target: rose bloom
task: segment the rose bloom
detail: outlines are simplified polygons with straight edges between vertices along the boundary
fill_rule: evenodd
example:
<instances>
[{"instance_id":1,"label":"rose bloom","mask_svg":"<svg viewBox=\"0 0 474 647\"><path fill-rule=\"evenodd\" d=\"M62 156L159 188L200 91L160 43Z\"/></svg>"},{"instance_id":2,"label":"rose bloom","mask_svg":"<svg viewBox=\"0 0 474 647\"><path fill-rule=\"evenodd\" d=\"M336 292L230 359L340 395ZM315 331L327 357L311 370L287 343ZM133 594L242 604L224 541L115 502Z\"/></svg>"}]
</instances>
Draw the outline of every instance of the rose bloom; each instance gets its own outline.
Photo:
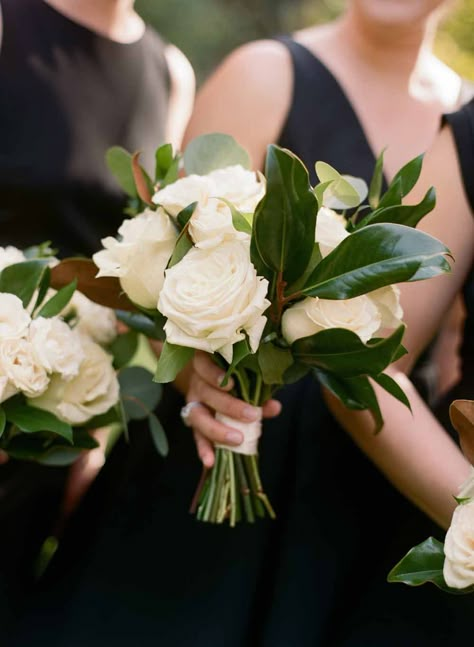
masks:
<instances>
[{"instance_id":1,"label":"rose bloom","mask_svg":"<svg viewBox=\"0 0 474 647\"><path fill-rule=\"evenodd\" d=\"M71 379L78 374L80 365L84 358L81 341L78 332L72 330L65 322L58 318L46 318L40 317L33 320L30 326L28 338L32 345L38 361L48 373L60 373L65 380Z\"/></svg>"},{"instance_id":2,"label":"rose bloom","mask_svg":"<svg viewBox=\"0 0 474 647\"><path fill-rule=\"evenodd\" d=\"M105 249L95 254L92 258L99 269L97 277L108 276L118 277L123 290L132 301L142 307L151 309L155 308L164 280L164 272L173 251L178 234L172 222L163 209L155 211L148 209L131 219L125 219L118 231L120 240L111 237L103 238L102 243Z\"/></svg>"},{"instance_id":3,"label":"rose bloom","mask_svg":"<svg viewBox=\"0 0 474 647\"><path fill-rule=\"evenodd\" d=\"M458 589L462 589L474 585L474 501L456 507L454 512L451 524L446 536L444 549L445 555L445 559L443 571L444 578L448 586Z\"/></svg>"},{"instance_id":4,"label":"rose bloom","mask_svg":"<svg viewBox=\"0 0 474 647\"><path fill-rule=\"evenodd\" d=\"M189 233L196 247L203 249L207 249L221 244L225 241L234 240L250 240L250 236L246 233L237 231L233 225L231 210L225 202L211 197L206 204L197 206L189 222Z\"/></svg>"},{"instance_id":5,"label":"rose bloom","mask_svg":"<svg viewBox=\"0 0 474 647\"><path fill-rule=\"evenodd\" d=\"M0 339L13 338L20 338L26 335L31 319L29 313L25 310L21 301L17 296L7 293L0 293Z\"/></svg>"},{"instance_id":6,"label":"rose bloom","mask_svg":"<svg viewBox=\"0 0 474 647\"><path fill-rule=\"evenodd\" d=\"M33 398L40 396L47 389L49 382L49 378L45 369L38 359L33 346L27 339L15 339L11 338L0 341L0 374L6 377L16 390L20 391L28 397Z\"/></svg>"},{"instance_id":7,"label":"rose bloom","mask_svg":"<svg viewBox=\"0 0 474 647\"><path fill-rule=\"evenodd\" d=\"M8 246L6 247L0 247L0 271L9 266L18 263L25 261L25 257L22 251L12 246Z\"/></svg>"},{"instance_id":8,"label":"rose bloom","mask_svg":"<svg viewBox=\"0 0 474 647\"><path fill-rule=\"evenodd\" d=\"M213 186L207 176L190 175L180 179L157 192L152 198L152 202L163 207L169 215L175 217L184 209L194 202L202 203L206 203L212 192Z\"/></svg>"},{"instance_id":9,"label":"rose bloom","mask_svg":"<svg viewBox=\"0 0 474 647\"><path fill-rule=\"evenodd\" d=\"M0 403L8 399L14 395L18 394L18 389L10 382L7 376L0 374Z\"/></svg>"},{"instance_id":10,"label":"rose bloom","mask_svg":"<svg viewBox=\"0 0 474 647\"><path fill-rule=\"evenodd\" d=\"M233 357L233 344L243 339L247 333L252 351L256 352L266 321L264 312L271 303L266 299L268 280L258 276L251 262L248 244L240 241L231 241L210 249L192 248L181 261L166 271L166 276L159 300L158 309L168 319L165 325L166 338L169 343L203 350L211 353L219 352L229 363Z\"/></svg>"},{"instance_id":11,"label":"rose bloom","mask_svg":"<svg viewBox=\"0 0 474 647\"><path fill-rule=\"evenodd\" d=\"M345 218L328 208L322 207L318 212L316 221L315 240L319 244L320 252L323 257L327 256L339 243L350 235L346 230L346 226L347 222Z\"/></svg>"},{"instance_id":12,"label":"rose bloom","mask_svg":"<svg viewBox=\"0 0 474 647\"><path fill-rule=\"evenodd\" d=\"M93 302L80 292L76 291L73 296L67 309L66 315L71 312L71 310L75 312L77 320L75 327L76 330L88 336L94 341L102 345L107 345L111 343L117 335L117 319L114 310L100 305Z\"/></svg>"},{"instance_id":13,"label":"rose bloom","mask_svg":"<svg viewBox=\"0 0 474 647\"><path fill-rule=\"evenodd\" d=\"M98 415L105 413L116 404L119 398L119 386L110 356L97 344L83 335L81 341L85 358L81 364L78 375L68 381L58 374L52 375L49 387L42 396L31 401L32 406L51 412L60 419L72 425L81 425Z\"/></svg>"}]
</instances>

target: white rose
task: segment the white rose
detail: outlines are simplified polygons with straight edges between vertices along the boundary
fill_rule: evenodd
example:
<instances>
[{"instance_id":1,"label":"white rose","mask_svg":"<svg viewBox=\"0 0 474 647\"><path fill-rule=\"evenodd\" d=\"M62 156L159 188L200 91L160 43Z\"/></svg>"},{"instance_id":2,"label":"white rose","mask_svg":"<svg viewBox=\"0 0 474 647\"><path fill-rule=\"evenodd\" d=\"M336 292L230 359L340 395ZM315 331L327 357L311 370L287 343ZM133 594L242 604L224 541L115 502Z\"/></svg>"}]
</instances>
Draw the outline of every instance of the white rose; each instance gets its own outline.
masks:
<instances>
[{"instance_id":1,"label":"white rose","mask_svg":"<svg viewBox=\"0 0 474 647\"><path fill-rule=\"evenodd\" d=\"M345 218L328 208L322 207L318 212L316 221L315 240L319 245L322 257L325 257L346 238L350 235L346 230L347 222Z\"/></svg>"},{"instance_id":2,"label":"white rose","mask_svg":"<svg viewBox=\"0 0 474 647\"><path fill-rule=\"evenodd\" d=\"M162 206L171 216L175 217L186 207L195 202L206 203L213 190L214 186L207 176L190 175L171 184L154 194L152 198L153 203Z\"/></svg>"},{"instance_id":3,"label":"white rose","mask_svg":"<svg viewBox=\"0 0 474 647\"><path fill-rule=\"evenodd\" d=\"M266 185L264 176L260 174L258 178L256 173L248 170L240 165L235 165L213 171L206 176L212 183L211 195L218 198L222 198L230 202L240 211L244 213L253 213L261 199L265 196Z\"/></svg>"},{"instance_id":4,"label":"white rose","mask_svg":"<svg viewBox=\"0 0 474 647\"><path fill-rule=\"evenodd\" d=\"M67 380L72 378L78 374L80 365L84 358L84 354L79 334L71 329L65 322L58 318L47 318L39 317L32 321L29 331L29 339L39 362L48 373L59 373Z\"/></svg>"},{"instance_id":5,"label":"white rose","mask_svg":"<svg viewBox=\"0 0 474 647\"><path fill-rule=\"evenodd\" d=\"M337 328L342 328L350 330L357 334L363 342L369 340L380 327L381 317L379 310L368 296L364 295L350 299L344 300L331 300L309 297L287 309L282 318L282 331L285 338L290 344L298 339L309 336L326 329Z\"/></svg>"},{"instance_id":6,"label":"white rose","mask_svg":"<svg viewBox=\"0 0 474 647\"><path fill-rule=\"evenodd\" d=\"M165 282L159 299L158 310L169 319L165 325L166 338L170 343L220 353L230 362L232 358L232 345L244 338L244 331L248 335L252 351L256 352L266 321L263 313L270 304L266 297L269 281L258 276L250 260L249 245L240 241L232 241L208 250L194 248L177 264L166 271Z\"/></svg>"},{"instance_id":7,"label":"white rose","mask_svg":"<svg viewBox=\"0 0 474 647\"><path fill-rule=\"evenodd\" d=\"M193 214L189 222L189 233L196 246L203 249L214 247L221 244L225 241L236 239L241 240L249 240L250 236L246 233L237 231L233 225L232 214L230 208L222 201L211 197L205 205L198 205Z\"/></svg>"},{"instance_id":8,"label":"white rose","mask_svg":"<svg viewBox=\"0 0 474 647\"><path fill-rule=\"evenodd\" d=\"M25 257L22 251L12 246L8 246L6 247L0 247L0 271L9 266L18 263L25 261Z\"/></svg>"},{"instance_id":9,"label":"white rose","mask_svg":"<svg viewBox=\"0 0 474 647\"><path fill-rule=\"evenodd\" d=\"M7 376L0 374L0 403L8 399L14 395L18 393L18 389L10 382Z\"/></svg>"},{"instance_id":10,"label":"white rose","mask_svg":"<svg viewBox=\"0 0 474 647\"><path fill-rule=\"evenodd\" d=\"M445 559L443 571L445 581L450 587L460 589L474 585L474 501L457 507L454 512L451 524L446 536L444 549L445 555Z\"/></svg>"},{"instance_id":11,"label":"white rose","mask_svg":"<svg viewBox=\"0 0 474 647\"><path fill-rule=\"evenodd\" d=\"M56 374L52 376L49 387L41 397L35 399L32 403L35 407L50 411L63 421L73 425L81 425L96 416L106 412L117 403L119 396L119 386L110 356L97 344L86 337L82 337L81 342L85 358L80 367L79 374L69 381L64 380L60 375Z\"/></svg>"},{"instance_id":12,"label":"white rose","mask_svg":"<svg viewBox=\"0 0 474 647\"><path fill-rule=\"evenodd\" d=\"M45 369L39 361L36 355L33 345L27 339L5 339L0 341L0 374L8 379L11 385L16 389L22 392L28 397L35 398L41 395L47 389L49 382L49 378Z\"/></svg>"},{"instance_id":13,"label":"white rose","mask_svg":"<svg viewBox=\"0 0 474 647\"><path fill-rule=\"evenodd\" d=\"M112 309L102 306L93 302L80 292L76 291L71 300L67 311L75 310L77 318L76 330L92 338L92 340L102 345L107 345L111 343L117 335L117 319L115 313Z\"/></svg>"},{"instance_id":14,"label":"white rose","mask_svg":"<svg viewBox=\"0 0 474 647\"><path fill-rule=\"evenodd\" d=\"M30 315L25 309L21 301L17 296L7 293L0 293L0 339L15 338L20 338L26 335L31 319Z\"/></svg>"},{"instance_id":15,"label":"white rose","mask_svg":"<svg viewBox=\"0 0 474 647\"><path fill-rule=\"evenodd\" d=\"M390 285L371 292L367 295L377 307L381 316L380 332L385 329L397 329L403 322L403 310L400 304L400 291L397 285Z\"/></svg>"},{"instance_id":16,"label":"white rose","mask_svg":"<svg viewBox=\"0 0 474 647\"><path fill-rule=\"evenodd\" d=\"M458 495L458 498L474 498L474 466L471 470L471 473L469 477L463 484L460 488Z\"/></svg>"},{"instance_id":17,"label":"white rose","mask_svg":"<svg viewBox=\"0 0 474 647\"><path fill-rule=\"evenodd\" d=\"M163 209L155 211L148 209L132 219L125 220L118 231L121 237L120 241L112 237L103 238L102 243L105 249L95 254L92 258L99 269L97 276L114 276L119 278L121 286L129 298L135 303L145 308L155 308L164 280L164 271L173 251L178 234L172 222Z\"/></svg>"}]
</instances>

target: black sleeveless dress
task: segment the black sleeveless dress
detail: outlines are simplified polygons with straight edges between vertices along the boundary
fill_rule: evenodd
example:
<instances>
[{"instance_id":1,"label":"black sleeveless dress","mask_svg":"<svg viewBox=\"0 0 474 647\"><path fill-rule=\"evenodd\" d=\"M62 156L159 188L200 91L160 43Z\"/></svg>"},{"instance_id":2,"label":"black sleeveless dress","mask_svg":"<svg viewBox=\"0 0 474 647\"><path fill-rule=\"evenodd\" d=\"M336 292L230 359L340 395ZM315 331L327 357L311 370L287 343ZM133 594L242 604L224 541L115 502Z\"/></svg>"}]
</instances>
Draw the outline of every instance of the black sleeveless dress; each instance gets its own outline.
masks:
<instances>
[{"instance_id":1,"label":"black sleeveless dress","mask_svg":"<svg viewBox=\"0 0 474 647\"><path fill-rule=\"evenodd\" d=\"M142 149L151 165L154 146L163 140L168 100L168 75L163 44L155 33L147 29L141 40L129 45L121 45L90 31L68 19L41 0L1 0L3 23L3 40L0 53L0 245L27 246L49 240L65 254L77 253L89 255L100 247L100 237L115 232L123 218L124 197L104 163L105 150L116 143L134 151ZM51 527L62 491L65 470L11 462L0 467L0 625L4 627L4 615L31 576L32 559Z\"/></svg>"},{"instance_id":2,"label":"black sleeveless dress","mask_svg":"<svg viewBox=\"0 0 474 647\"><path fill-rule=\"evenodd\" d=\"M333 420L323 403L319 386L309 378L281 390L283 412L279 418L266 423L261 445L261 467L265 486L278 513L278 519L232 529L199 524L186 512L201 470L189 431L178 425L171 401L161 416L169 435L171 450L166 462L157 457L146 435L132 437L131 447L119 446L112 461L105 466L75 518L42 586L12 645L19 647L45 643L52 647L152 646L183 647L441 647L470 639L472 622L464 601L450 598L431 588L413 590L384 583L387 573L409 547L436 532L428 520L391 487ZM370 179L375 159L354 112L338 83L326 68L300 45L288 43L294 63L294 99L279 143L292 149L310 165L317 159L326 160L340 170Z\"/></svg>"}]
</instances>

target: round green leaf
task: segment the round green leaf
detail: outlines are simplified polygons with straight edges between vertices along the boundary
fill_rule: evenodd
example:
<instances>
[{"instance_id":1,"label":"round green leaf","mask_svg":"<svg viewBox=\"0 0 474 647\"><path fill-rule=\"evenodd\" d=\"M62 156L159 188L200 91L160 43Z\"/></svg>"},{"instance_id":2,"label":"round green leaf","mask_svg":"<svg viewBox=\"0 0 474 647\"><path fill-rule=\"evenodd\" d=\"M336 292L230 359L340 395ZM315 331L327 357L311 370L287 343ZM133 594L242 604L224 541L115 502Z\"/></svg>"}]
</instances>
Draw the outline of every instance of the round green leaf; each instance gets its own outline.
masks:
<instances>
[{"instance_id":1,"label":"round green leaf","mask_svg":"<svg viewBox=\"0 0 474 647\"><path fill-rule=\"evenodd\" d=\"M250 158L248 152L238 144L234 138L229 135L220 133L213 133L200 136L192 140L188 145L184 154L184 165L187 175L193 174L204 175L214 170L236 165L240 165L247 169L251 168Z\"/></svg>"}]
</instances>

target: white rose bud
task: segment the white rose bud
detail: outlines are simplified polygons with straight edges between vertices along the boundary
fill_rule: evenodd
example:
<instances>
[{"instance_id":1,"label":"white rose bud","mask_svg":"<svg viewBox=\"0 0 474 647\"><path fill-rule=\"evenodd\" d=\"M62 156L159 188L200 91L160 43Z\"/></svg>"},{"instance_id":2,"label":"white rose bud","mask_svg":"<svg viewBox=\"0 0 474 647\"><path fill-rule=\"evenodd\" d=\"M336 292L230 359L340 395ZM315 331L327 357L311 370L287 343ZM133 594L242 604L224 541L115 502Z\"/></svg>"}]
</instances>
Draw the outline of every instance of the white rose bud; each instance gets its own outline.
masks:
<instances>
[{"instance_id":1,"label":"white rose bud","mask_svg":"<svg viewBox=\"0 0 474 647\"><path fill-rule=\"evenodd\" d=\"M112 309L102 306L93 302L80 292L76 291L71 300L67 311L70 312L73 308L77 317L77 323L74 329L85 335L91 337L93 341L102 345L107 345L111 343L117 335L117 319L115 313Z\"/></svg>"},{"instance_id":2,"label":"white rose bud","mask_svg":"<svg viewBox=\"0 0 474 647\"><path fill-rule=\"evenodd\" d=\"M326 329L341 328L350 330L357 334L363 342L368 341L380 327L381 319L380 312L368 296L364 295L346 300L329 300L309 297L287 309L282 318L282 331L285 338L290 344L298 339L309 336Z\"/></svg>"},{"instance_id":3,"label":"white rose bud","mask_svg":"<svg viewBox=\"0 0 474 647\"><path fill-rule=\"evenodd\" d=\"M346 238L350 235L346 230L347 222L345 218L328 208L322 207L318 212L316 221L315 240L319 245L322 257L325 257Z\"/></svg>"},{"instance_id":4,"label":"white rose bud","mask_svg":"<svg viewBox=\"0 0 474 647\"><path fill-rule=\"evenodd\" d=\"M444 549L445 555L445 559L443 571L444 578L448 586L458 589L462 589L474 585L474 501L457 507L454 512L451 524L446 536Z\"/></svg>"},{"instance_id":5,"label":"white rose bud","mask_svg":"<svg viewBox=\"0 0 474 647\"><path fill-rule=\"evenodd\" d=\"M244 338L244 331L249 337L249 342L253 353L257 350L266 321L263 313L271 303L266 299L268 280L258 276L251 262L248 243L233 241L208 250L194 248L177 264L166 271L165 282L159 299L158 310L169 319L165 325L166 336L169 343L203 350L211 353L218 352L230 362L232 358L232 345Z\"/></svg>"},{"instance_id":6,"label":"white rose bud","mask_svg":"<svg viewBox=\"0 0 474 647\"><path fill-rule=\"evenodd\" d=\"M84 358L80 337L76 331L71 330L67 324L58 318L46 318L40 317L32 321L29 331L29 339L39 362L48 373L60 373L64 379L69 380L78 374L80 365Z\"/></svg>"},{"instance_id":7,"label":"white rose bud","mask_svg":"<svg viewBox=\"0 0 474 647\"><path fill-rule=\"evenodd\" d=\"M162 206L170 216L176 217L181 211L194 202L206 203L213 190L213 185L206 176L190 175L190 176L180 179L154 194L152 198L153 203Z\"/></svg>"},{"instance_id":8,"label":"white rose bud","mask_svg":"<svg viewBox=\"0 0 474 647\"><path fill-rule=\"evenodd\" d=\"M258 178L256 173L248 170L240 165L235 165L213 171L206 176L212 183L211 195L214 197L222 198L230 202L240 211L244 213L254 213L258 204L264 196L266 191L266 184L264 176L260 174Z\"/></svg>"},{"instance_id":9,"label":"white rose bud","mask_svg":"<svg viewBox=\"0 0 474 647\"><path fill-rule=\"evenodd\" d=\"M189 222L189 233L196 247L203 249L207 249L221 244L225 241L236 239L241 240L249 240L250 236L246 233L237 231L233 226L232 215L231 211L227 204L220 200L211 197L205 205L198 205L193 214Z\"/></svg>"},{"instance_id":10,"label":"white rose bud","mask_svg":"<svg viewBox=\"0 0 474 647\"><path fill-rule=\"evenodd\" d=\"M12 246L8 246L6 247L0 247L0 271L9 266L18 263L25 261L25 257L22 251Z\"/></svg>"},{"instance_id":11,"label":"white rose bud","mask_svg":"<svg viewBox=\"0 0 474 647\"><path fill-rule=\"evenodd\" d=\"M35 398L41 395L47 389L49 382L49 378L45 369L39 361L37 357L32 344L26 339L5 339L0 341L0 374L6 377L14 388L22 392L28 397Z\"/></svg>"},{"instance_id":12,"label":"white rose bud","mask_svg":"<svg viewBox=\"0 0 474 647\"><path fill-rule=\"evenodd\" d=\"M73 425L82 425L95 416L105 413L118 402L119 394L119 386L110 356L98 345L86 337L81 337L82 346L85 358L81 364L78 375L67 381L57 374L52 376L49 387L41 397L35 398L31 405L51 412L63 421Z\"/></svg>"},{"instance_id":13,"label":"white rose bud","mask_svg":"<svg viewBox=\"0 0 474 647\"><path fill-rule=\"evenodd\" d=\"M102 243L105 249L95 254L92 258L99 269L97 276L114 276L119 278L121 286L129 298L135 303L145 308L155 309L164 279L164 271L173 251L178 234L172 222L163 209L155 211L148 209L132 219L125 220L118 231L121 237L121 241L111 237L103 238Z\"/></svg>"},{"instance_id":14,"label":"white rose bud","mask_svg":"<svg viewBox=\"0 0 474 647\"><path fill-rule=\"evenodd\" d=\"M21 301L17 296L7 293L0 293L0 339L15 338L20 338L26 335L31 319L30 315L25 309Z\"/></svg>"},{"instance_id":15,"label":"white rose bud","mask_svg":"<svg viewBox=\"0 0 474 647\"><path fill-rule=\"evenodd\" d=\"M380 332L385 329L397 329L403 322L403 310L400 304L400 291L397 285L391 285L376 290L369 293L367 295L377 307L381 316Z\"/></svg>"}]
</instances>

